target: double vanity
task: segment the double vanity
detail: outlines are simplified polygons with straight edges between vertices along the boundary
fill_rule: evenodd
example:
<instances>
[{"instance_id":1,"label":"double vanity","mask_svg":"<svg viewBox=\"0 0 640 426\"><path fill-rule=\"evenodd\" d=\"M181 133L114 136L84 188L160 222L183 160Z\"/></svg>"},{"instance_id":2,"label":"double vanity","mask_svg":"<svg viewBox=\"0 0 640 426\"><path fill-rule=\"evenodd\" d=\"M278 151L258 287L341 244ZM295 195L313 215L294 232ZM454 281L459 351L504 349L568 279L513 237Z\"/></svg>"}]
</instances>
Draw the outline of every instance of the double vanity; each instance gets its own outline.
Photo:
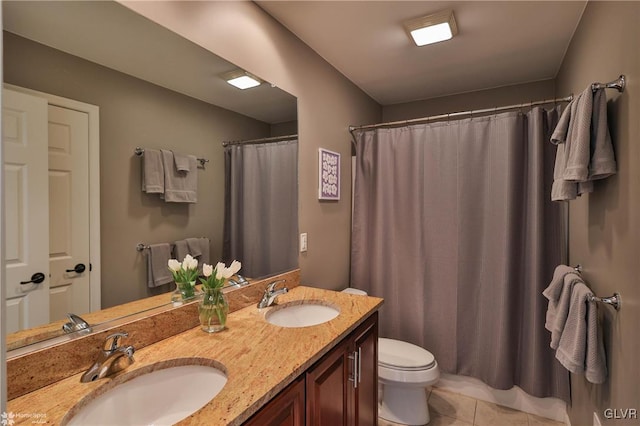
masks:
<instances>
[{"instance_id":1,"label":"double vanity","mask_svg":"<svg viewBox=\"0 0 640 426\"><path fill-rule=\"evenodd\" d=\"M88 383L81 383L81 372L10 400L6 409L14 413L38 413L47 424L127 424L254 425L280 424L285 419L296 425L309 424L345 424L359 418L361 424L374 424L377 403L377 313L383 299L359 296L297 285L277 298L277 304L260 310L255 303L231 313L228 318L228 329L214 334L203 333L197 326L136 350L133 364L116 374ZM25 416L15 423L30 424L32 419ZM128 331L125 325L116 331Z\"/></svg>"}]
</instances>

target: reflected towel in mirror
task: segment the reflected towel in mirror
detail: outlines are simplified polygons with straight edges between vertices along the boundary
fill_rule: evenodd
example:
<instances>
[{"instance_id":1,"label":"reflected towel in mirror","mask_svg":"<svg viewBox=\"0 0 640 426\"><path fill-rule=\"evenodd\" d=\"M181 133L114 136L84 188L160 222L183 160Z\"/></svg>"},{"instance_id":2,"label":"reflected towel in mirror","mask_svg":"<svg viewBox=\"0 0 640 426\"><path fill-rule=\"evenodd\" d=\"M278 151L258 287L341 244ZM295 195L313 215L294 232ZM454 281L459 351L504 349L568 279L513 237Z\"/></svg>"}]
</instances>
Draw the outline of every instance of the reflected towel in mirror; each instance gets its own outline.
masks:
<instances>
[{"instance_id":1,"label":"reflected towel in mirror","mask_svg":"<svg viewBox=\"0 0 640 426\"><path fill-rule=\"evenodd\" d=\"M171 247L169 243L151 244L147 251L147 261L148 287L152 288L171 283L173 280L172 276L168 268L168 262L171 257Z\"/></svg>"}]
</instances>

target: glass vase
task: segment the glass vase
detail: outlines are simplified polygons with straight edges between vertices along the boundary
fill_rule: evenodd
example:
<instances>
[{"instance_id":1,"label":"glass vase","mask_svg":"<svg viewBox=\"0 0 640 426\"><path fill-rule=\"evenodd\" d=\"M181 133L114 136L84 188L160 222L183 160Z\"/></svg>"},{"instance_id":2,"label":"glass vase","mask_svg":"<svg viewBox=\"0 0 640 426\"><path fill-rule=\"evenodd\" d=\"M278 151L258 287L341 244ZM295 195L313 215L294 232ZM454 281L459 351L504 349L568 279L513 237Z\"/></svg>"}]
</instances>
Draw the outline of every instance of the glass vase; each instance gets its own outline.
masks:
<instances>
[{"instance_id":1,"label":"glass vase","mask_svg":"<svg viewBox=\"0 0 640 426\"><path fill-rule=\"evenodd\" d=\"M176 282L176 288L172 294L171 300L174 305L180 305L185 301L193 299L196 294L195 280L190 282Z\"/></svg>"},{"instance_id":2,"label":"glass vase","mask_svg":"<svg viewBox=\"0 0 640 426\"><path fill-rule=\"evenodd\" d=\"M203 296L199 303L198 312L199 310L199 318L202 330L209 333L213 333L218 332L226 328L226 323L229 306L226 297L221 289L209 289L203 286Z\"/></svg>"}]
</instances>

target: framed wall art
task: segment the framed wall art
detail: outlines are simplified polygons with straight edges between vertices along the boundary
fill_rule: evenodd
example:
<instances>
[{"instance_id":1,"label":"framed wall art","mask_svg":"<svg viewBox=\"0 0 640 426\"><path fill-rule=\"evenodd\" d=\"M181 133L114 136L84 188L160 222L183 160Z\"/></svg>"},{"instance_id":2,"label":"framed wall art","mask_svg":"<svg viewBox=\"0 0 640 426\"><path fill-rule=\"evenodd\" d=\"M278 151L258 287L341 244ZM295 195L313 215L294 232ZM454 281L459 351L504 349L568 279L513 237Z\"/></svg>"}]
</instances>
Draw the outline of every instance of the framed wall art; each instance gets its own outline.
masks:
<instances>
[{"instance_id":1,"label":"framed wall art","mask_svg":"<svg viewBox=\"0 0 640 426\"><path fill-rule=\"evenodd\" d=\"M319 148L319 179L318 196L319 200L340 200L340 154L323 148Z\"/></svg>"}]
</instances>

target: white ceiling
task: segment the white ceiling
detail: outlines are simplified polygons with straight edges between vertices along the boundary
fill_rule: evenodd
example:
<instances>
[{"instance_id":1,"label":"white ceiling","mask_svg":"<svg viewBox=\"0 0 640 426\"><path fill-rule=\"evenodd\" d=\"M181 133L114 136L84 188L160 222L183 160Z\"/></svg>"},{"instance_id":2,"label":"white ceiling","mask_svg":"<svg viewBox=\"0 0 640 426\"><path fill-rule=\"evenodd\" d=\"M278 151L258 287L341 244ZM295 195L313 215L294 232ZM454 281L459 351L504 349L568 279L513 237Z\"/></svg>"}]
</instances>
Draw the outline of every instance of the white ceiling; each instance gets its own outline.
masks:
<instances>
[{"instance_id":1,"label":"white ceiling","mask_svg":"<svg viewBox=\"0 0 640 426\"><path fill-rule=\"evenodd\" d=\"M566 51L587 2L582 1L468 1L464 2L408 1L257 1L258 5L280 22L370 96L382 105L386 105L554 78L559 70ZM449 8L453 9L459 32L452 40L417 48L409 39L402 25L403 21Z\"/></svg>"},{"instance_id":2,"label":"white ceiling","mask_svg":"<svg viewBox=\"0 0 640 426\"><path fill-rule=\"evenodd\" d=\"M277 123L295 120L297 112L296 99L291 95L266 83L258 87L242 91L231 86L220 78L220 74L237 69L235 65L135 13L116 2L86 1L65 2L61 1L3 1L3 29L43 44L214 105L269 123Z\"/></svg>"}]
</instances>

